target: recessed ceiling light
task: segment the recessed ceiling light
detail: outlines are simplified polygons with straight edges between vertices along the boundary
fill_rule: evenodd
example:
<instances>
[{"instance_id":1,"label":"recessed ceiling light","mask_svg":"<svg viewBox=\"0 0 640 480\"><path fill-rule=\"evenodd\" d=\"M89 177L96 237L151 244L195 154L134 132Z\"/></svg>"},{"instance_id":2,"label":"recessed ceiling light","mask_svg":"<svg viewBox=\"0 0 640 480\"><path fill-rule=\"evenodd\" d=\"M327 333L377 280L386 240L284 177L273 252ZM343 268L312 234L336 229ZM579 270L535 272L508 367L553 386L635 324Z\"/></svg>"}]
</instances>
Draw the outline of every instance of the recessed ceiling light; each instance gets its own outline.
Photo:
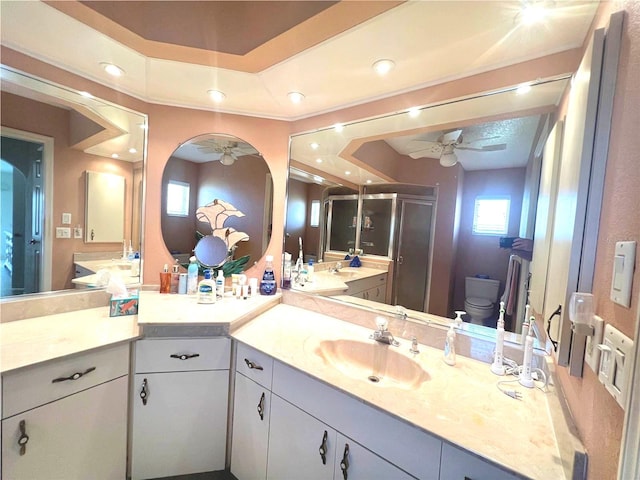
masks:
<instances>
[{"instance_id":1,"label":"recessed ceiling light","mask_svg":"<svg viewBox=\"0 0 640 480\"><path fill-rule=\"evenodd\" d=\"M214 102L218 103L223 101L226 96L223 92L222 92L218 90L212 89L207 91L208 94Z\"/></svg>"},{"instance_id":2,"label":"recessed ceiling light","mask_svg":"<svg viewBox=\"0 0 640 480\"><path fill-rule=\"evenodd\" d=\"M388 59L383 59L375 61L372 67L377 74L382 76L386 74L394 68L395 64L392 60Z\"/></svg>"},{"instance_id":3,"label":"recessed ceiling light","mask_svg":"<svg viewBox=\"0 0 640 480\"><path fill-rule=\"evenodd\" d=\"M319 148L319 144L315 142L314 142L310 144L310 147L315 150Z\"/></svg>"},{"instance_id":4,"label":"recessed ceiling light","mask_svg":"<svg viewBox=\"0 0 640 480\"><path fill-rule=\"evenodd\" d=\"M421 111L420 110L419 108L415 107L408 109L408 113L410 117L415 118L419 116Z\"/></svg>"},{"instance_id":5,"label":"recessed ceiling light","mask_svg":"<svg viewBox=\"0 0 640 480\"><path fill-rule=\"evenodd\" d=\"M288 93L288 97L292 103L297 104L301 102L305 97L302 93L293 91L295 92L290 92Z\"/></svg>"},{"instance_id":6,"label":"recessed ceiling light","mask_svg":"<svg viewBox=\"0 0 640 480\"><path fill-rule=\"evenodd\" d=\"M114 153L110 156L115 159L119 158L119 155L116 153Z\"/></svg>"},{"instance_id":7,"label":"recessed ceiling light","mask_svg":"<svg viewBox=\"0 0 640 480\"><path fill-rule=\"evenodd\" d=\"M535 1L524 4L524 5L520 13L521 17L521 23L528 25L532 25L543 21L546 16L547 11L543 3L538 1Z\"/></svg>"},{"instance_id":8,"label":"recessed ceiling light","mask_svg":"<svg viewBox=\"0 0 640 480\"><path fill-rule=\"evenodd\" d=\"M119 77L123 75L125 73L123 69L118 66L117 65L105 62L101 62L100 64L105 71L110 75L112 76Z\"/></svg>"},{"instance_id":9,"label":"recessed ceiling light","mask_svg":"<svg viewBox=\"0 0 640 480\"><path fill-rule=\"evenodd\" d=\"M519 95L525 94L529 92L531 89L531 85L529 84L522 84L524 85L520 85L516 90L516 94Z\"/></svg>"},{"instance_id":10,"label":"recessed ceiling light","mask_svg":"<svg viewBox=\"0 0 640 480\"><path fill-rule=\"evenodd\" d=\"M313 179L317 182L321 182L319 183L323 182L323 178L319 176L314 176Z\"/></svg>"},{"instance_id":11,"label":"recessed ceiling light","mask_svg":"<svg viewBox=\"0 0 640 480\"><path fill-rule=\"evenodd\" d=\"M339 123L334 125L334 130L337 132L342 132L344 129L344 125L343 125Z\"/></svg>"},{"instance_id":12,"label":"recessed ceiling light","mask_svg":"<svg viewBox=\"0 0 640 480\"><path fill-rule=\"evenodd\" d=\"M367 180L366 181L367 184L371 184L372 182L373 181L369 179Z\"/></svg>"},{"instance_id":13,"label":"recessed ceiling light","mask_svg":"<svg viewBox=\"0 0 640 480\"><path fill-rule=\"evenodd\" d=\"M129 153L133 154L137 153L137 149L132 147L131 149L130 147L129 151L128 149Z\"/></svg>"},{"instance_id":14,"label":"recessed ceiling light","mask_svg":"<svg viewBox=\"0 0 640 480\"><path fill-rule=\"evenodd\" d=\"M79 92L82 97L89 98L94 98L94 96L88 92L84 91L81 91Z\"/></svg>"},{"instance_id":15,"label":"recessed ceiling light","mask_svg":"<svg viewBox=\"0 0 640 480\"><path fill-rule=\"evenodd\" d=\"M316 158L316 162L318 163L322 163L324 161L320 158Z\"/></svg>"},{"instance_id":16,"label":"recessed ceiling light","mask_svg":"<svg viewBox=\"0 0 640 480\"><path fill-rule=\"evenodd\" d=\"M349 171L345 171L345 175L349 175L352 173Z\"/></svg>"}]
</instances>

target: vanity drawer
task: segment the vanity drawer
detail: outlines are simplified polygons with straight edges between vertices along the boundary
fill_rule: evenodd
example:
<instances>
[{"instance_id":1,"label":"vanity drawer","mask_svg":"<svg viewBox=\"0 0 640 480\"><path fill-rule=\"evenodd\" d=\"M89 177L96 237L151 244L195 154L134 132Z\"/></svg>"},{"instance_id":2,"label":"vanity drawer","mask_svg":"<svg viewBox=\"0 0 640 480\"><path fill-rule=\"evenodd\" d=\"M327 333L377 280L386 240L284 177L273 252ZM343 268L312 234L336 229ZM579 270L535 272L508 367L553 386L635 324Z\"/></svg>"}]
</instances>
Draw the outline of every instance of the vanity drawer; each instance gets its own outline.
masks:
<instances>
[{"instance_id":1,"label":"vanity drawer","mask_svg":"<svg viewBox=\"0 0 640 480\"><path fill-rule=\"evenodd\" d=\"M374 276L352 281L346 282L348 288L346 292L347 295L353 295L363 291L378 287L386 284L387 278L387 274L385 273Z\"/></svg>"},{"instance_id":2,"label":"vanity drawer","mask_svg":"<svg viewBox=\"0 0 640 480\"><path fill-rule=\"evenodd\" d=\"M113 347L102 349L79 355L49 362L13 373L4 374L2 378L3 406L3 419L19 413L56 400L119 377L127 375L129 371L129 343Z\"/></svg>"},{"instance_id":3,"label":"vanity drawer","mask_svg":"<svg viewBox=\"0 0 640 480\"><path fill-rule=\"evenodd\" d=\"M273 358L242 343L237 343L236 362L236 371L255 381L257 383L268 389L271 389L273 365Z\"/></svg>"},{"instance_id":4,"label":"vanity drawer","mask_svg":"<svg viewBox=\"0 0 640 480\"><path fill-rule=\"evenodd\" d=\"M137 341L135 347L135 373L152 373L178 371L219 370L230 368L230 340L224 336L216 338L193 338L145 339Z\"/></svg>"}]
</instances>

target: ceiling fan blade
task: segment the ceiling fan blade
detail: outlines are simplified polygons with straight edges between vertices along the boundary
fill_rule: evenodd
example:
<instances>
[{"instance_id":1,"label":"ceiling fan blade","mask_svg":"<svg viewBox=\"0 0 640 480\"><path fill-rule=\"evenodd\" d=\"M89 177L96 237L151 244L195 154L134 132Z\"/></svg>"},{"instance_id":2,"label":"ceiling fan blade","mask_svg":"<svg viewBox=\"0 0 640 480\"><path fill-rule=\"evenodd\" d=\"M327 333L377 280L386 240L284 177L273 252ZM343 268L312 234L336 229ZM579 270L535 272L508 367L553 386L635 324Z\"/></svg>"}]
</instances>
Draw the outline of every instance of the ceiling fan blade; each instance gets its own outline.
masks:
<instances>
[{"instance_id":1,"label":"ceiling fan blade","mask_svg":"<svg viewBox=\"0 0 640 480\"><path fill-rule=\"evenodd\" d=\"M482 137L478 138L469 140L468 141L466 135L465 138L458 145L466 146L467 145L479 142L484 142L497 139L502 137L499 135L495 135L493 136Z\"/></svg>"},{"instance_id":2,"label":"ceiling fan blade","mask_svg":"<svg viewBox=\"0 0 640 480\"><path fill-rule=\"evenodd\" d=\"M459 150L464 150L484 152L499 151L506 150L508 144L494 144L476 148L477 147L472 147L456 146L455 148Z\"/></svg>"},{"instance_id":3,"label":"ceiling fan blade","mask_svg":"<svg viewBox=\"0 0 640 480\"><path fill-rule=\"evenodd\" d=\"M442 152L442 148L436 151L432 148L421 150L409 153L409 155L412 159L427 158L440 159Z\"/></svg>"}]
</instances>

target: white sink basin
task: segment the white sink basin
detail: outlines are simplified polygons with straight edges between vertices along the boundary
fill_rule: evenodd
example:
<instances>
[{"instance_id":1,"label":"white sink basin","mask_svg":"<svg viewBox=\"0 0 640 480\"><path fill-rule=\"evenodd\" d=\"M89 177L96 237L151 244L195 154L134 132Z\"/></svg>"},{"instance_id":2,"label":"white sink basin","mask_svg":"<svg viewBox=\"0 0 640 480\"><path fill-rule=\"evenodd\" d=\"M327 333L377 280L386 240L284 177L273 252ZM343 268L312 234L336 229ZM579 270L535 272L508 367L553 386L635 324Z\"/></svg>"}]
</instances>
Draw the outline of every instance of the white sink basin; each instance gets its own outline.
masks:
<instances>
[{"instance_id":1,"label":"white sink basin","mask_svg":"<svg viewBox=\"0 0 640 480\"><path fill-rule=\"evenodd\" d=\"M418 362L396 350L401 347L388 346L374 341L367 342L350 340L327 340L321 341L315 350L315 354L321 357L325 362L349 377L377 383L382 386L399 388L412 390L417 388L424 382L430 379L430 375L422 367Z\"/></svg>"}]
</instances>

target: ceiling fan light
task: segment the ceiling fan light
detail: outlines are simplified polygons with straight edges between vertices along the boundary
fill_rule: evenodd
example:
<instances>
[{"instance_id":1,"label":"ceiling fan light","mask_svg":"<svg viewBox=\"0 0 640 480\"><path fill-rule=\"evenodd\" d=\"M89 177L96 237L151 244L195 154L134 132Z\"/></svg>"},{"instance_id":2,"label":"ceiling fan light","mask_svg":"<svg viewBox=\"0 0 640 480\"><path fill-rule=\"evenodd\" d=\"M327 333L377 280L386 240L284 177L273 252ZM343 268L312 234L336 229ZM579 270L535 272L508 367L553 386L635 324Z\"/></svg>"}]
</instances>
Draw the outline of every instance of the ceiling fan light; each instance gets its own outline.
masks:
<instances>
[{"instance_id":1,"label":"ceiling fan light","mask_svg":"<svg viewBox=\"0 0 640 480\"><path fill-rule=\"evenodd\" d=\"M453 153L443 153L440 158L440 165L444 167L451 167L455 165L457 163L458 159L456 154L452 152Z\"/></svg>"},{"instance_id":2,"label":"ceiling fan light","mask_svg":"<svg viewBox=\"0 0 640 480\"><path fill-rule=\"evenodd\" d=\"M224 152L220 158L220 163L223 165L227 166L232 165L235 161L236 160L234 156L226 152Z\"/></svg>"}]
</instances>

